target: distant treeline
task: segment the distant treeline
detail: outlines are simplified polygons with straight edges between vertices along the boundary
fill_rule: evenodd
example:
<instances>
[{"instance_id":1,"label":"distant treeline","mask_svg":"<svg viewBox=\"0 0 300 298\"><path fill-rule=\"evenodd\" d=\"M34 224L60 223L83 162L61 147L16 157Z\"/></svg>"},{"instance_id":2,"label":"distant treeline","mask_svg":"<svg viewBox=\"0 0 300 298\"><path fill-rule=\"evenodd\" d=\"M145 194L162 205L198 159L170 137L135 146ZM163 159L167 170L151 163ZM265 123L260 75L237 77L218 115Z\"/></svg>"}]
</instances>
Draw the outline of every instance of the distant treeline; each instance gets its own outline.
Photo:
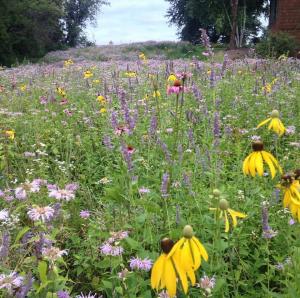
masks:
<instances>
[{"instance_id":1,"label":"distant treeline","mask_svg":"<svg viewBox=\"0 0 300 298\"><path fill-rule=\"evenodd\" d=\"M83 33L87 21L94 21L95 17L101 6L108 3L104 0L6 0L0 0L0 65L4 65L9 66L17 62L21 62L25 59L38 58L50 51L67 47L73 47L82 44L86 44L87 40Z\"/></svg>"}]
</instances>

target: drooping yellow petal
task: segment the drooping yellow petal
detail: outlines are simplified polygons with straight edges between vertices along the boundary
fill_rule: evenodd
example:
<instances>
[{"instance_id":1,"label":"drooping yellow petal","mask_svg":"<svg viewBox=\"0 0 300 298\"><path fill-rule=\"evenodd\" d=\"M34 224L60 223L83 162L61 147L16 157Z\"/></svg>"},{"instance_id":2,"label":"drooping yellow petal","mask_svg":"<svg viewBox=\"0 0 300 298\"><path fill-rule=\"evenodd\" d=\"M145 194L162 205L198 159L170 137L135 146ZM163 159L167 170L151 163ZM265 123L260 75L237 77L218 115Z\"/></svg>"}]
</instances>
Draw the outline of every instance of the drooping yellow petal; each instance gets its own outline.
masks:
<instances>
[{"instance_id":1,"label":"drooping yellow petal","mask_svg":"<svg viewBox=\"0 0 300 298\"><path fill-rule=\"evenodd\" d=\"M166 259L166 254L161 254L154 264L152 268L151 275L151 287L154 289L159 290L162 276L164 268L164 264Z\"/></svg>"},{"instance_id":2,"label":"drooping yellow petal","mask_svg":"<svg viewBox=\"0 0 300 298\"><path fill-rule=\"evenodd\" d=\"M280 173L282 173L282 169L277 160L271 153L268 153L268 157L269 156L271 160L278 169Z\"/></svg>"},{"instance_id":3,"label":"drooping yellow petal","mask_svg":"<svg viewBox=\"0 0 300 298\"><path fill-rule=\"evenodd\" d=\"M227 214L227 212L224 212L225 226L225 232L227 233L229 230L229 222Z\"/></svg>"},{"instance_id":4,"label":"drooping yellow petal","mask_svg":"<svg viewBox=\"0 0 300 298\"><path fill-rule=\"evenodd\" d=\"M263 176L263 159L261 153L262 152L257 152L256 161L256 169L259 175L259 176Z\"/></svg>"},{"instance_id":5,"label":"drooping yellow petal","mask_svg":"<svg viewBox=\"0 0 300 298\"><path fill-rule=\"evenodd\" d=\"M169 258L174 254L176 250L181 249L182 246L185 241L185 238L183 237L178 241L176 243L171 250L168 255L168 259Z\"/></svg>"},{"instance_id":6,"label":"drooping yellow petal","mask_svg":"<svg viewBox=\"0 0 300 298\"><path fill-rule=\"evenodd\" d=\"M165 265L164 268L163 277L167 290L168 293L170 297L174 297L176 294L176 276L175 269L172 263L171 259L167 259L166 257L165 261Z\"/></svg>"},{"instance_id":7,"label":"drooping yellow petal","mask_svg":"<svg viewBox=\"0 0 300 298\"><path fill-rule=\"evenodd\" d=\"M208 261L208 254L205 248L199 240L194 236L193 238L192 236L192 240L195 242L199 249L201 254L205 261Z\"/></svg>"},{"instance_id":8,"label":"drooping yellow petal","mask_svg":"<svg viewBox=\"0 0 300 298\"><path fill-rule=\"evenodd\" d=\"M284 192L284 196L283 203L284 208L287 208L289 205L291 201L291 193L289 189L288 189Z\"/></svg>"},{"instance_id":9,"label":"drooping yellow petal","mask_svg":"<svg viewBox=\"0 0 300 298\"><path fill-rule=\"evenodd\" d=\"M177 272L183 289L185 294L187 293L188 289L188 282L186 273L183 269L180 263L180 252L181 251L177 250L170 259L172 259L171 260L175 266L176 272Z\"/></svg>"},{"instance_id":10,"label":"drooping yellow petal","mask_svg":"<svg viewBox=\"0 0 300 298\"><path fill-rule=\"evenodd\" d=\"M270 170L272 179L275 177L276 171L275 167L274 167L273 163L270 158L269 153L265 151L261 151L261 153L265 162L266 162Z\"/></svg>"},{"instance_id":11,"label":"drooping yellow petal","mask_svg":"<svg viewBox=\"0 0 300 298\"><path fill-rule=\"evenodd\" d=\"M188 241L185 241L182 248L181 253L181 259L180 263L183 269L183 270L187 272L191 270L195 270L194 268L194 264L191 253Z\"/></svg>"},{"instance_id":12,"label":"drooping yellow petal","mask_svg":"<svg viewBox=\"0 0 300 298\"><path fill-rule=\"evenodd\" d=\"M192 286L194 286L196 281L195 274L193 270L189 270L187 273L187 275L189 278L191 282Z\"/></svg>"},{"instance_id":13,"label":"drooping yellow petal","mask_svg":"<svg viewBox=\"0 0 300 298\"><path fill-rule=\"evenodd\" d=\"M245 218L247 215L243 213L233 210L229 208L228 211L232 218L234 228L235 227L237 226L237 217L241 218Z\"/></svg>"},{"instance_id":14,"label":"drooping yellow petal","mask_svg":"<svg viewBox=\"0 0 300 298\"><path fill-rule=\"evenodd\" d=\"M201 263L201 255L200 250L197 245L192 239L187 240L189 241L190 248L191 250L194 263L193 270L195 271L200 267Z\"/></svg>"},{"instance_id":15,"label":"drooping yellow petal","mask_svg":"<svg viewBox=\"0 0 300 298\"><path fill-rule=\"evenodd\" d=\"M249 160L251 155L252 154L248 155L245 159L243 163L243 173L244 175L248 175L250 174L249 169Z\"/></svg>"},{"instance_id":16,"label":"drooping yellow petal","mask_svg":"<svg viewBox=\"0 0 300 298\"><path fill-rule=\"evenodd\" d=\"M259 128L267 123L271 120L271 118L267 118L267 119L263 121L258 124L257 128Z\"/></svg>"},{"instance_id":17,"label":"drooping yellow petal","mask_svg":"<svg viewBox=\"0 0 300 298\"><path fill-rule=\"evenodd\" d=\"M256 173L256 159L258 152L252 152L251 155L249 162L249 167L251 176L254 177L255 177Z\"/></svg>"}]
</instances>

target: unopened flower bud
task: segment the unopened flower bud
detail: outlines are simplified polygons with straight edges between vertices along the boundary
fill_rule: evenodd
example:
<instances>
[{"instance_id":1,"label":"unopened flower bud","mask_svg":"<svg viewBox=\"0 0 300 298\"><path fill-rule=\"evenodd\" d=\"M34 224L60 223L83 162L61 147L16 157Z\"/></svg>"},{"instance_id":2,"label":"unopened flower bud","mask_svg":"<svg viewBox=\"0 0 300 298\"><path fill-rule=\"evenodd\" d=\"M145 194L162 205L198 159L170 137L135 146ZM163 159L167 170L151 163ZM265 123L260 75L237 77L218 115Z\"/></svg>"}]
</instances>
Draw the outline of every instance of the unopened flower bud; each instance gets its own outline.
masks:
<instances>
[{"instance_id":1,"label":"unopened flower bud","mask_svg":"<svg viewBox=\"0 0 300 298\"><path fill-rule=\"evenodd\" d=\"M219 202L219 208L222 210L227 210L229 208L229 204L227 200L225 199L221 199Z\"/></svg>"},{"instance_id":2,"label":"unopened flower bud","mask_svg":"<svg viewBox=\"0 0 300 298\"><path fill-rule=\"evenodd\" d=\"M189 239L193 237L194 236L193 229L190 225L186 225L183 230L183 235L184 237Z\"/></svg>"},{"instance_id":3,"label":"unopened flower bud","mask_svg":"<svg viewBox=\"0 0 300 298\"><path fill-rule=\"evenodd\" d=\"M221 193L219 189L213 189L213 196L216 197L220 197Z\"/></svg>"},{"instance_id":4,"label":"unopened flower bud","mask_svg":"<svg viewBox=\"0 0 300 298\"><path fill-rule=\"evenodd\" d=\"M278 118L279 116L279 111L277 110L273 110L271 113L271 117L274 118Z\"/></svg>"}]
</instances>

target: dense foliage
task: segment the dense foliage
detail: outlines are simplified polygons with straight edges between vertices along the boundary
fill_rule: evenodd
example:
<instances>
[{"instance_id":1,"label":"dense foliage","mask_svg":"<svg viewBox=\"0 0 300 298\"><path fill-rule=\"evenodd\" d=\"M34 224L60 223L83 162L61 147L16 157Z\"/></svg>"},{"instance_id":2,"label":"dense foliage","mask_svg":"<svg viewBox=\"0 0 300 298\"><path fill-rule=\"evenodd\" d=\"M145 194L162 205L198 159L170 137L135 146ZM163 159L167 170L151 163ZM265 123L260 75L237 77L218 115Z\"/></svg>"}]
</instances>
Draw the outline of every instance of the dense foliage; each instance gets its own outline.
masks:
<instances>
[{"instance_id":1,"label":"dense foliage","mask_svg":"<svg viewBox=\"0 0 300 298\"><path fill-rule=\"evenodd\" d=\"M233 62L225 58L223 64L215 63L212 50L207 42L208 63L196 59L168 61L149 60L141 53L136 61L99 62L71 61L47 65L31 65L1 71L0 86L1 113L0 124L1 133L0 154L1 161L0 202L0 297L128 297L168 297L165 292L152 290L150 284L151 267L160 254L159 242L166 237L193 245L198 238L208 253L195 271L197 283L188 282L188 297L299 297L300 225L288 209L282 207L283 187L280 192L281 175L278 168L269 170L265 162L263 172L260 164L248 165L252 175L257 169L259 176L243 176L243 162L251 151L251 141L263 140L266 150L278 160L286 174L300 167L300 125L300 63L293 59L269 60L250 59ZM258 123L267 118L273 109L271 117L280 117L286 128L279 127L280 136L263 126L257 129ZM167 285L175 283L173 264L162 254L160 258L171 269L163 275L173 274ZM177 298L186 297L178 281ZM187 224L192 225L195 237L187 226L182 237L182 229ZM239 215L236 223L231 216L227 225L225 216ZM160 267L155 266L156 279L160 279Z\"/></svg>"},{"instance_id":2,"label":"dense foliage","mask_svg":"<svg viewBox=\"0 0 300 298\"><path fill-rule=\"evenodd\" d=\"M43 56L46 52L67 46L75 46L85 41L82 29L84 28L87 20L93 20L97 12L103 4L107 4L107 2L102 0L66 0L62 1L58 0L14 0L12 1L0 0L0 65L10 65L27 58L37 58Z\"/></svg>"},{"instance_id":3,"label":"dense foliage","mask_svg":"<svg viewBox=\"0 0 300 298\"><path fill-rule=\"evenodd\" d=\"M199 28L203 28L207 30L209 36L212 42L217 42L218 40L222 42L228 43L230 35L232 23L231 0L222 1L216 0L208 0L204 1L192 0L165 0L171 3L167 15L171 23L177 25L179 34L182 40L185 40L193 42L200 42L199 32ZM237 41L241 46L246 42L247 38L256 36L261 26L261 22L259 19L262 13L268 13L267 1L263 0L246 0L238 2L238 24Z\"/></svg>"}]
</instances>

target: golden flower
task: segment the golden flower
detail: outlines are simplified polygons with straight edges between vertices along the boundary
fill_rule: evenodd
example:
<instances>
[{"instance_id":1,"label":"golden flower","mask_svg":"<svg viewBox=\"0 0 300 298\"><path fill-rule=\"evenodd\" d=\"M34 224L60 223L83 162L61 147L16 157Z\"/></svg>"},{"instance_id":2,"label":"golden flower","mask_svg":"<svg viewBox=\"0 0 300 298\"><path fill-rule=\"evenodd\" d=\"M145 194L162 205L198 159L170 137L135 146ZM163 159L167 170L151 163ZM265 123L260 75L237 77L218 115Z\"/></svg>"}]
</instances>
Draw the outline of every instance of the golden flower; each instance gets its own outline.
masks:
<instances>
[{"instance_id":1,"label":"golden flower","mask_svg":"<svg viewBox=\"0 0 300 298\"><path fill-rule=\"evenodd\" d=\"M106 98L104 96L100 95L97 97L97 101L101 104L105 104L106 102Z\"/></svg>"},{"instance_id":2,"label":"golden flower","mask_svg":"<svg viewBox=\"0 0 300 298\"><path fill-rule=\"evenodd\" d=\"M64 88L61 87L57 87L56 89L57 93L63 97L67 96L66 95L66 93L64 89Z\"/></svg>"},{"instance_id":3,"label":"golden flower","mask_svg":"<svg viewBox=\"0 0 300 298\"><path fill-rule=\"evenodd\" d=\"M140 53L139 56L139 58L145 62L147 61L146 55L144 53Z\"/></svg>"},{"instance_id":4,"label":"golden flower","mask_svg":"<svg viewBox=\"0 0 300 298\"><path fill-rule=\"evenodd\" d=\"M93 81L94 84L99 84L100 82L100 80L98 79L96 79L94 80Z\"/></svg>"},{"instance_id":5,"label":"golden flower","mask_svg":"<svg viewBox=\"0 0 300 298\"><path fill-rule=\"evenodd\" d=\"M257 142L253 142L252 147L254 151L247 156L243 163L243 171L244 175L251 175L253 178L257 173L259 176L263 176L264 172L264 161L268 166L269 168L271 173L272 179L275 177L276 173L276 168L278 169L280 173L282 173L282 169L279 164L275 157L270 153L266 151L263 150L263 143L260 141L255 141Z\"/></svg>"},{"instance_id":6,"label":"golden flower","mask_svg":"<svg viewBox=\"0 0 300 298\"><path fill-rule=\"evenodd\" d=\"M270 131L271 129L280 136L282 136L286 130L283 124L279 118L279 113L277 110L273 110L270 117L258 124L257 128L258 128L270 122L268 128Z\"/></svg>"},{"instance_id":7,"label":"golden flower","mask_svg":"<svg viewBox=\"0 0 300 298\"><path fill-rule=\"evenodd\" d=\"M152 96L154 97L152 98L157 98L161 97L161 95L160 91L156 90L154 91Z\"/></svg>"},{"instance_id":8,"label":"golden flower","mask_svg":"<svg viewBox=\"0 0 300 298\"><path fill-rule=\"evenodd\" d=\"M190 225L186 225L183 230L183 236L173 247L168 256L168 258L172 258L172 257L176 258L179 262L179 264L190 279L192 285L194 285L196 280L194 271L195 271L200 267L202 258L206 261L208 260L208 256L207 252L205 248L201 243L194 235L193 229Z\"/></svg>"},{"instance_id":9,"label":"golden flower","mask_svg":"<svg viewBox=\"0 0 300 298\"><path fill-rule=\"evenodd\" d=\"M175 74L170 74L167 80L169 82L173 82L177 80L177 78Z\"/></svg>"},{"instance_id":10,"label":"golden flower","mask_svg":"<svg viewBox=\"0 0 300 298\"><path fill-rule=\"evenodd\" d=\"M5 136L12 140L14 140L15 136L15 131L13 130L7 130L3 133L5 133Z\"/></svg>"},{"instance_id":11,"label":"golden flower","mask_svg":"<svg viewBox=\"0 0 300 298\"><path fill-rule=\"evenodd\" d=\"M84 78L87 79L91 77L93 77L93 73L89 70L88 70L84 72Z\"/></svg>"},{"instance_id":12,"label":"golden flower","mask_svg":"<svg viewBox=\"0 0 300 298\"><path fill-rule=\"evenodd\" d=\"M101 114L106 113L107 110L105 108L101 108L100 111Z\"/></svg>"},{"instance_id":13,"label":"golden flower","mask_svg":"<svg viewBox=\"0 0 300 298\"><path fill-rule=\"evenodd\" d=\"M74 63L72 59L67 59L69 60L65 60L64 63L64 67L67 67L74 64Z\"/></svg>"},{"instance_id":14,"label":"golden flower","mask_svg":"<svg viewBox=\"0 0 300 298\"><path fill-rule=\"evenodd\" d=\"M229 208L229 204L227 200L225 199L220 199L218 208L210 208L211 211L215 211L216 218L224 218L225 224L225 231L226 233L229 232L229 226L230 228L228 216L229 218L229 215L232 219L233 227L234 229L237 225L237 218L245 218L247 215L243 213L239 212Z\"/></svg>"},{"instance_id":15,"label":"golden flower","mask_svg":"<svg viewBox=\"0 0 300 298\"><path fill-rule=\"evenodd\" d=\"M283 200L283 204L284 208L289 208L294 218L298 220L300 223L300 184L298 180L296 179L297 175L296 171L294 175L290 174L285 174L287 175L282 176L282 182L278 187L284 191Z\"/></svg>"},{"instance_id":16,"label":"golden flower","mask_svg":"<svg viewBox=\"0 0 300 298\"><path fill-rule=\"evenodd\" d=\"M20 90L24 92L27 88L26 84L24 84L20 86Z\"/></svg>"},{"instance_id":17,"label":"golden flower","mask_svg":"<svg viewBox=\"0 0 300 298\"><path fill-rule=\"evenodd\" d=\"M164 238L161 242L161 247L163 252L155 262L152 269L151 274L151 287L158 291L164 288L166 288L169 296L172 298L176 295L177 281L177 276L178 276L185 294L188 290L188 283L186 274L183 269L180 263L179 251L172 252L172 248L174 248L174 242L168 238Z\"/></svg>"},{"instance_id":18,"label":"golden flower","mask_svg":"<svg viewBox=\"0 0 300 298\"><path fill-rule=\"evenodd\" d=\"M268 83L266 84L264 84L266 85L262 87L262 90L266 92L266 93L270 93L272 90L272 84Z\"/></svg>"},{"instance_id":19,"label":"golden flower","mask_svg":"<svg viewBox=\"0 0 300 298\"><path fill-rule=\"evenodd\" d=\"M126 73L125 71L125 76L129 78L136 78L137 77L137 73L134 71L127 71Z\"/></svg>"}]
</instances>

